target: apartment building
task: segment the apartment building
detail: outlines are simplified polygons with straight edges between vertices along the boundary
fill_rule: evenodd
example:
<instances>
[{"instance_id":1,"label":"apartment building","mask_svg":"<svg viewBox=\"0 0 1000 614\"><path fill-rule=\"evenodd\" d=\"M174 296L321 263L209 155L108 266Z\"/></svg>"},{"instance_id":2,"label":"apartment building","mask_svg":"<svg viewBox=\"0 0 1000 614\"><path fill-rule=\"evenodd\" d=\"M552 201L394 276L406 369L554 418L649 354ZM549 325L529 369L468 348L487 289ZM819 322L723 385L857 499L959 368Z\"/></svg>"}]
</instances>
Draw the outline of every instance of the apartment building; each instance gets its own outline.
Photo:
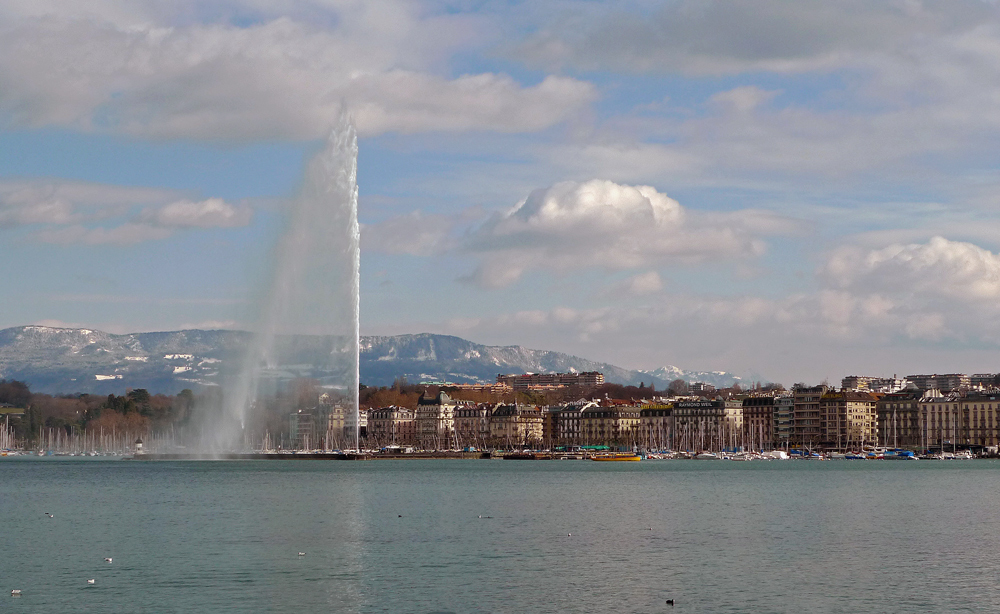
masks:
<instances>
[{"instance_id":1,"label":"apartment building","mask_svg":"<svg viewBox=\"0 0 1000 614\"><path fill-rule=\"evenodd\" d=\"M581 413L581 431L583 443L588 445L597 444L614 444L618 445L635 444L641 420L639 407L627 401L617 400L610 400L585 408Z\"/></svg>"},{"instance_id":2,"label":"apartment building","mask_svg":"<svg viewBox=\"0 0 1000 614\"><path fill-rule=\"evenodd\" d=\"M922 440L919 413L919 404L923 394L915 389L885 395L876 402L877 428L879 436L879 444L885 447L904 448L915 450L922 449Z\"/></svg>"},{"instance_id":3,"label":"apartment building","mask_svg":"<svg viewBox=\"0 0 1000 614\"><path fill-rule=\"evenodd\" d=\"M491 440L495 444L506 448L537 447L543 440L543 419L541 407L512 404L504 404L496 407L493 411L489 423Z\"/></svg>"},{"instance_id":4,"label":"apartment building","mask_svg":"<svg viewBox=\"0 0 1000 614\"><path fill-rule=\"evenodd\" d=\"M491 435L491 419L495 406L491 404L457 404L454 410L454 429L458 448L485 446Z\"/></svg>"},{"instance_id":5,"label":"apartment building","mask_svg":"<svg viewBox=\"0 0 1000 614\"><path fill-rule=\"evenodd\" d=\"M775 396L773 414L774 418L773 425L773 441L776 448L781 449L786 449L790 446L792 435L794 431L794 397L791 395Z\"/></svg>"},{"instance_id":6,"label":"apartment building","mask_svg":"<svg viewBox=\"0 0 1000 614\"><path fill-rule=\"evenodd\" d=\"M774 441L775 425L775 396L753 396L742 399L743 419L743 442L744 447L758 450L772 447Z\"/></svg>"},{"instance_id":7,"label":"apartment building","mask_svg":"<svg viewBox=\"0 0 1000 614\"><path fill-rule=\"evenodd\" d=\"M894 375L890 378L883 377L863 376L852 375L842 378L842 390L846 390L888 394L897 392L905 388L909 382L906 378L899 378Z\"/></svg>"},{"instance_id":8,"label":"apartment building","mask_svg":"<svg viewBox=\"0 0 1000 614\"><path fill-rule=\"evenodd\" d=\"M821 441L824 448L842 451L858 449L867 444L875 444L877 432L876 396L868 392L847 391L828 391L820 397L821 431Z\"/></svg>"},{"instance_id":9,"label":"apartment building","mask_svg":"<svg viewBox=\"0 0 1000 614\"><path fill-rule=\"evenodd\" d=\"M517 391L575 386L594 388L604 384L604 375L599 372L583 372L579 373L554 373L544 374L536 373L497 375L497 384L503 384Z\"/></svg>"},{"instance_id":10,"label":"apartment building","mask_svg":"<svg viewBox=\"0 0 1000 614\"><path fill-rule=\"evenodd\" d=\"M417 442L420 447L429 450L451 449L455 446L454 435L454 412L459 404L442 391L435 396L431 396L426 393L419 398L415 417Z\"/></svg>"},{"instance_id":11,"label":"apartment building","mask_svg":"<svg viewBox=\"0 0 1000 614\"><path fill-rule=\"evenodd\" d=\"M370 442L376 446L397 445L414 445L417 440L416 436L415 411L407 408L394 406L389 406L370 410L368 421L368 437Z\"/></svg>"},{"instance_id":12,"label":"apartment building","mask_svg":"<svg viewBox=\"0 0 1000 614\"><path fill-rule=\"evenodd\" d=\"M944 392L950 392L954 391L965 390L971 387L971 379L969 375L963 374L935 374L931 375L909 375L905 378L915 385L920 391L937 390Z\"/></svg>"},{"instance_id":13,"label":"apartment building","mask_svg":"<svg viewBox=\"0 0 1000 614\"><path fill-rule=\"evenodd\" d=\"M793 390L793 422L789 442L792 446L807 447L816 447L823 441L821 401L822 397L830 388L825 385L809 387L799 387Z\"/></svg>"},{"instance_id":14,"label":"apartment building","mask_svg":"<svg viewBox=\"0 0 1000 614\"><path fill-rule=\"evenodd\" d=\"M649 403L641 405L640 409L639 444L648 449L661 450L674 448L674 438L673 405L668 403Z\"/></svg>"},{"instance_id":15,"label":"apartment building","mask_svg":"<svg viewBox=\"0 0 1000 614\"><path fill-rule=\"evenodd\" d=\"M726 404L720 397L714 400L682 401L674 403L673 414L674 418L675 438L677 442L677 449L698 451L708 449L716 450L721 449L724 441L723 432L723 425L726 419Z\"/></svg>"}]
</instances>

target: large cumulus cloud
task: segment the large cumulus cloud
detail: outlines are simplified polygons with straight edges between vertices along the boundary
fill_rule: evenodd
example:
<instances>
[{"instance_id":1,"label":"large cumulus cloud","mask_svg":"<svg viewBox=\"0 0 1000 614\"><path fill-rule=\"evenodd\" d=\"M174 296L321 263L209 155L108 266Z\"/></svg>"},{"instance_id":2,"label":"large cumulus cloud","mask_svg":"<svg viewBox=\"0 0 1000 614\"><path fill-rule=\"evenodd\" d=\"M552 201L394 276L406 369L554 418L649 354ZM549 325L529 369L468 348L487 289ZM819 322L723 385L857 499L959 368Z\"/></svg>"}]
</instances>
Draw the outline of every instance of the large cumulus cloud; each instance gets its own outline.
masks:
<instances>
[{"instance_id":1,"label":"large cumulus cloud","mask_svg":"<svg viewBox=\"0 0 1000 614\"><path fill-rule=\"evenodd\" d=\"M529 270L571 271L592 267L613 271L654 267L666 264L689 264L713 260L727 260L758 256L765 250L764 235L797 231L796 224L762 212L746 210L731 214L706 215L686 210L677 201L649 186L634 186L596 179L583 182L562 182L533 192L509 211L494 215L468 236L463 249L482 260L471 279L482 286L497 287L513 283Z\"/></svg>"}]
</instances>

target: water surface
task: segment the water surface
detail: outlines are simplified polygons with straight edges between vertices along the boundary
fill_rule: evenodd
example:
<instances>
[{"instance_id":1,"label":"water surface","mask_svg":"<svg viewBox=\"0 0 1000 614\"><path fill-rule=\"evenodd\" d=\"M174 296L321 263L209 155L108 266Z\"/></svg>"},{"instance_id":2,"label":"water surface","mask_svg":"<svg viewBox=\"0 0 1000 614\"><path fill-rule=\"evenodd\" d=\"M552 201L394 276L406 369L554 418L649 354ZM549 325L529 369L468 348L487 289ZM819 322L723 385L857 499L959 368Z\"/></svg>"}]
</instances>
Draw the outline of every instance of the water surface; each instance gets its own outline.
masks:
<instances>
[{"instance_id":1,"label":"water surface","mask_svg":"<svg viewBox=\"0 0 1000 614\"><path fill-rule=\"evenodd\" d=\"M2 460L0 466L0 603L5 612L658 612L953 612L993 610L1000 602L1000 463L992 461L909 462L811 461L758 462L652 461L633 463L474 461L470 460L368 461L127 462L86 459ZM19 599L8 595L13 587L24 591Z\"/></svg>"}]
</instances>

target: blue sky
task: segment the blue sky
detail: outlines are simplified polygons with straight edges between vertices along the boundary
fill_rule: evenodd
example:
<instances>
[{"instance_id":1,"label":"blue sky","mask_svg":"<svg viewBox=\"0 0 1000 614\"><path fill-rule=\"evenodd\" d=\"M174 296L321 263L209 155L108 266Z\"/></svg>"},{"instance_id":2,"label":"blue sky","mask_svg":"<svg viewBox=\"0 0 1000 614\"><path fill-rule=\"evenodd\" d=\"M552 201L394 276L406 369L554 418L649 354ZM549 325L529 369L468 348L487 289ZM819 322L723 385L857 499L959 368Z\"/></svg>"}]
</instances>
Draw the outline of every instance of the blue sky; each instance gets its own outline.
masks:
<instances>
[{"instance_id":1,"label":"blue sky","mask_svg":"<svg viewBox=\"0 0 1000 614\"><path fill-rule=\"evenodd\" d=\"M0 236L4 251L2 327L38 323L125 332L193 327L247 328L306 162L319 148L342 108L354 117L359 134L359 217L362 224L362 331L368 335L439 331L490 344L522 344L645 369L666 365L754 373L787 384L864 373L998 372L1000 276L1000 10L989 1L797 2L761 1L561 2L356 2L352 1L58 2L13 0L0 7Z\"/></svg>"}]
</instances>

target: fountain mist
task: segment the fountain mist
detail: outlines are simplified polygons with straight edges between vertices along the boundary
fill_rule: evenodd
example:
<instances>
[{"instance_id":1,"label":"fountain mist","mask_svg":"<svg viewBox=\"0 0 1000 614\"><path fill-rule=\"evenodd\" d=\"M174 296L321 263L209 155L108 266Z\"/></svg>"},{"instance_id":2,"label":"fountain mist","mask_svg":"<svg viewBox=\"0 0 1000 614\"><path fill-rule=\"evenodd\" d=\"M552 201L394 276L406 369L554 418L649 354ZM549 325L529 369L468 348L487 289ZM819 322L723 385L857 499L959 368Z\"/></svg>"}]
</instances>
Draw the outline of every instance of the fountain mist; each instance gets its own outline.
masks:
<instances>
[{"instance_id":1,"label":"fountain mist","mask_svg":"<svg viewBox=\"0 0 1000 614\"><path fill-rule=\"evenodd\" d=\"M325 147L308 165L300 192L292 205L287 227L276 250L268 293L264 298L252 341L238 375L227 388L224 399L224 424L204 443L217 450L240 447L264 379L281 377L281 339L294 334L327 335L333 339L327 382L344 389L347 428L354 447L358 447L359 342L360 324L360 233L357 214L357 135L351 120L343 114L330 134Z\"/></svg>"}]
</instances>

